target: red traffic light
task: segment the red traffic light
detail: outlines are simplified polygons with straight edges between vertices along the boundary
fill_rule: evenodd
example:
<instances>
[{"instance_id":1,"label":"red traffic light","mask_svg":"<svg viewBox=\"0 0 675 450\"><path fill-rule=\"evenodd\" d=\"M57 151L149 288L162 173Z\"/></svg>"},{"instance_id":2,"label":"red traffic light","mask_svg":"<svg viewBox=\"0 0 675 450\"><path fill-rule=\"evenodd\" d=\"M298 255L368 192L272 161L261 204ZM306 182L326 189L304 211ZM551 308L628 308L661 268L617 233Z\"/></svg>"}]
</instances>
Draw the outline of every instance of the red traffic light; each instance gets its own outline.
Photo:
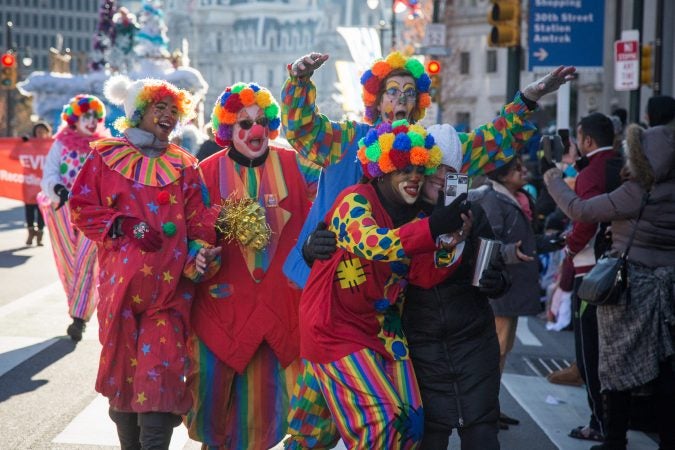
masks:
<instances>
[{"instance_id":1,"label":"red traffic light","mask_svg":"<svg viewBox=\"0 0 675 450\"><path fill-rule=\"evenodd\" d=\"M439 61L435 60L431 60L427 62L426 69L428 74L430 75L434 75L438 74L441 70L441 65Z\"/></svg>"},{"instance_id":2,"label":"red traffic light","mask_svg":"<svg viewBox=\"0 0 675 450\"><path fill-rule=\"evenodd\" d=\"M15 65L16 59L14 55L10 53L4 53L1 58L1 62L2 66L7 67L12 67Z\"/></svg>"}]
</instances>

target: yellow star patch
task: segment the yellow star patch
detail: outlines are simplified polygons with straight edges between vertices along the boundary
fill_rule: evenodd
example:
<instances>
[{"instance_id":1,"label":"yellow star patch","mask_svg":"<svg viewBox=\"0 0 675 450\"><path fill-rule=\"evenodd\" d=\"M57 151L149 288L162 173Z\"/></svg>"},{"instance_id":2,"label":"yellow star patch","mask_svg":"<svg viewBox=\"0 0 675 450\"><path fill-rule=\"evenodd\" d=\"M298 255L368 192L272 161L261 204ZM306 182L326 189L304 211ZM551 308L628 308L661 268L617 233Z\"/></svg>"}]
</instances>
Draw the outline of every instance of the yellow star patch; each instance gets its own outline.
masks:
<instances>
[{"instance_id":1,"label":"yellow star patch","mask_svg":"<svg viewBox=\"0 0 675 450\"><path fill-rule=\"evenodd\" d=\"M142 405L147 399L147 398L144 393L145 392L140 392L137 397L136 402Z\"/></svg>"},{"instance_id":2,"label":"yellow star patch","mask_svg":"<svg viewBox=\"0 0 675 450\"><path fill-rule=\"evenodd\" d=\"M152 275L153 273L153 267L148 265L144 263L143 267L140 271L146 276Z\"/></svg>"},{"instance_id":3,"label":"yellow star patch","mask_svg":"<svg viewBox=\"0 0 675 450\"><path fill-rule=\"evenodd\" d=\"M132 384L133 382L133 377L130 376L126 378L126 382L129 384Z\"/></svg>"},{"instance_id":4,"label":"yellow star patch","mask_svg":"<svg viewBox=\"0 0 675 450\"><path fill-rule=\"evenodd\" d=\"M137 359L135 358L131 358L130 361L132 367L136 367L138 363Z\"/></svg>"},{"instance_id":5,"label":"yellow star patch","mask_svg":"<svg viewBox=\"0 0 675 450\"><path fill-rule=\"evenodd\" d=\"M164 319L158 319L156 322L156 326L166 326L166 320Z\"/></svg>"},{"instance_id":6,"label":"yellow star patch","mask_svg":"<svg viewBox=\"0 0 675 450\"><path fill-rule=\"evenodd\" d=\"M163 280L167 282L171 282L174 278L170 273L170 271L167 271L163 272Z\"/></svg>"},{"instance_id":7,"label":"yellow star patch","mask_svg":"<svg viewBox=\"0 0 675 450\"><path fill-rule=\"evenodd\" d=\"M173 205L178 203L176 199L176 198L175 194L170 194L169 199L170 204Z\"/></svg>"},{"instance_id":8,"label":"yellow star patch","mask_svg":"<svg viewBox=\"0 0 675 450\"><path fill-rule=\"evenodd\" d=\"M138 294L137 294L132 297L132 301L137 304L139 304L143 302L143 301Z\"/></svg>"},{"instance_id":9,"label":"yellow star patch","mask_svg":"<svg viewBox=\"0 0 675 450\"><path fill-rule=\"evenodd\" d=\"M165 344L167 340L166 339L166 338L162 336L163 337L161 337L159 342L162 344Z\"/></svg>"}]
</instances>

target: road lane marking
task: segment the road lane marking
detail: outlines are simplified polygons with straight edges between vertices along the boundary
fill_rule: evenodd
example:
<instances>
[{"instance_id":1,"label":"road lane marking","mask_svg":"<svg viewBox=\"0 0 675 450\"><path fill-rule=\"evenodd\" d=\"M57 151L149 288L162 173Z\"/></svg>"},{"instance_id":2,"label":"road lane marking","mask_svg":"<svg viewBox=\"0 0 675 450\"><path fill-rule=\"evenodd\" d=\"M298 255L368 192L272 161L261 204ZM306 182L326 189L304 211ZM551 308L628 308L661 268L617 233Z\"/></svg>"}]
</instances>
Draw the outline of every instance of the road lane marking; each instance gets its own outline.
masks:
<instances>
[{"instance_id":1,"label":"road lane marking","mask_svg":"<svg viewBox=\"0 0 675 450\"><path fill-rule=\"evenodd\" d=\"M528 317L518 317L518 324L516 330L516 336L520 342L524 345L533 346L542 346L542 342L531 332L528 321Z\"/></svg>"}]
</instances>

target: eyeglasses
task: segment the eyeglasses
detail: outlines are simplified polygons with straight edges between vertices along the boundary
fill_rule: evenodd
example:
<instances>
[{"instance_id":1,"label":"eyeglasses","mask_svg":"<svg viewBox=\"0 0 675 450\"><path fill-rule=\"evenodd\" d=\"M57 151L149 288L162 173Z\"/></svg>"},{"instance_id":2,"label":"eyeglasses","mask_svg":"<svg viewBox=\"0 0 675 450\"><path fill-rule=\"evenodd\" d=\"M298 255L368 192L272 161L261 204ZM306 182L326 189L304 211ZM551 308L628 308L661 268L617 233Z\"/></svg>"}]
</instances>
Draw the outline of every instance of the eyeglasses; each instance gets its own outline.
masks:
<instances>
[{"instance_id":1,"label":"eyeglasses","mask_svg":"<svg viewBox=\"0 0 675 450\"><path fill-rule=\"evenodd\" d=\"M405 98L405 101L410 102L415 101L417 95L417 91L413 88L406 89L404 92L399 89L394 87L392 87L385 90L385 92L389 97L394 98L398 98L402 96Z\"/></svg>"},{"instance_id":2,"label":"eyeglasses","mask_svg":"<svg viewBox=\"0 0 675 450\"><path fill-rule=\"evenodd\" d=\"M412 166L408 166L403 169L402 170L403 173L408 174L415 172L418 174L423 175L425 172L425 167L421 166L414 166L410 165Z\"/></svg>"},{"instance_id":3,"label":"eyeglasses","mask_svg":"<svg viewBox=\"0 0 675 450\"><path fill-rule=\"evenodd\" d=\"M244 130L249 130L253 125L255 123L263 127L267 127L269 123L269 119L266 117L260 117L254 121L249 119L245 119L238 122L239 126Z\"/></svg>"}]
</instances>

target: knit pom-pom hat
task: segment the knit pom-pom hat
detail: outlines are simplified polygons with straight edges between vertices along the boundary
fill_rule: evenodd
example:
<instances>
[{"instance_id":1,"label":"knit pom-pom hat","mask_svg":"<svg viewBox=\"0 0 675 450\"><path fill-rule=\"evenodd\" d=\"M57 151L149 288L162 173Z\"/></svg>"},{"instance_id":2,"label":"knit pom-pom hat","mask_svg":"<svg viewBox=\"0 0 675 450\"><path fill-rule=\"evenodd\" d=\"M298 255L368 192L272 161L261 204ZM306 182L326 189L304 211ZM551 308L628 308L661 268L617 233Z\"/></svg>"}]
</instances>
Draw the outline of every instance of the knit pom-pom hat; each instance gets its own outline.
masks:
<instances>
[{"instance_id":1,"label":"knit pom-pom hat","mask_svg":"<svg viewBox=\"0 0 675 450\"><path fill-rule=\"evenodd\" d=\"M405 70L414 78L416 86L417 98L415 108L413 109L412 120L416 122L423 118L427 109L431 103L431 98L429 92L431 83L431 79L425 71L423 64L413 57L408 58L404 56L399 52L392 52L383 59L376 60L370 69L369 69L361 76L361 83L363 87L362 96L365 107L365 115L364 120L370 124L375 124L379 116L378 105L378 95L382 90L383 84L391 72L395 70Z\"/></svg>"},{"instance_id":2,"label":"knit pom-pom hat","mask_svg":"<svg viewBox=\"0 0 675 450\"><path fill-rule=\"evenodd\" d=\"M97 96L80 94L70 99L68 103L64 106L61 117L70 127L74 127L77 122L82 115L90 111L94 113L98 121L101 122L104 118L106 113L104 104Z\"/></svg>"},{"instance_id":3,"label":"knit pom-pom hat","mask_svg":"<svg viewBox=\"0 0 675 450\"><path fill-rule=\"evenodd\" d=\"M420 125L411 125L405 120L398 120L391 124L383 123L372 129L359 142L359 149L357 155L363 169L364 175L369 178L373 178L412 166L424 166L426 175L434 174L442 159L441 149L435 144L434 138Z\"/></svg>"},{"instance_id":4,"label":"knit pom-pom hat","mask_svg":"<svg viewBox=\"0 0 675 450\"><path fill-rule=\"evenodd\" d=\"M462 152L461 143L457 132L450 124L435 124L428 127L427 131L429 135L433 136L436 143L441 151L442 155L441 163L450 167L459 172L461 171L462 163Z\"/></svg>"},{"instance_id":5,"label":"knit pom-pom hat","mask_svg":"<svg viewBox=\"0 0 675 450\"><path fill-rule=\"evenodd\" d=\"M130 127L138 127L148 106L166 97L171 97L174 101L178 110L178 119L181 124L186 123L195 116L195 105L191 94L187 91L179 88L168 82L163 80L147 78L132 82L129 78L123 75L117 75L109 79L104 86L104 93L111 103L124 106L125 116L118 118L115 122L115 128L121 132Z\"/></svg>"},{"instance_id":6,"label":"knit pom-pom hat","mask_svg":"<svg viewBox=\"0 0 675 450\"><path fill-rule=\"evenodd\" d=\"M238 82L226 88L216 101L211 118L214 139L217 144L224 147L232 144L233 126L237 121L237 115L241 109L255 104L263 110L265 116L268 120L269 139L274 139L279 136L280 118L280 107L273 97L269 90L254 83L247 84L242 82Z\"/></svg>"}]
</instances>

